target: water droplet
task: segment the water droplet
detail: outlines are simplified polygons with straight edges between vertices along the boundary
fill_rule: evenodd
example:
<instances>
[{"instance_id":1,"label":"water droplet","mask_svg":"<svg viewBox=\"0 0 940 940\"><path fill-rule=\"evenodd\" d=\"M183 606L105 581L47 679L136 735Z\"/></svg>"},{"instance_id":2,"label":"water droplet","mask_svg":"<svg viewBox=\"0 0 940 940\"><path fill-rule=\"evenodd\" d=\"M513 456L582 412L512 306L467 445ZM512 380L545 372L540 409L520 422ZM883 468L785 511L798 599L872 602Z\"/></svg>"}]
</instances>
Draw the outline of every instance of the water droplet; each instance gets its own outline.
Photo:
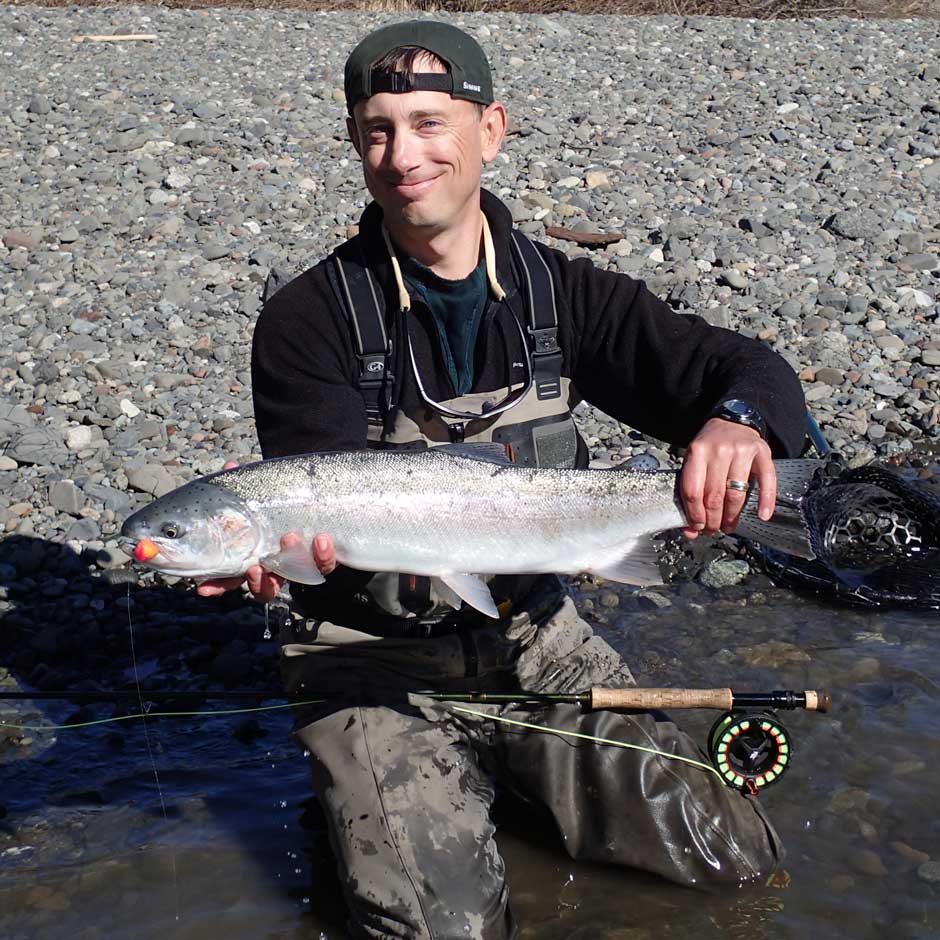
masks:
<instances>
[{"instance_id":1,"label":"water droplet","mask_svg":"<svg viewBox=\"0 0 940 940\"><path fill-rule=\"evenodd\" d=\"M263 640L272 640L273 636L272 632L269 627L266 627L263 634Z\"/></svg>"},{"instance_id":2,"label":"water droplet","mask_svg":"<svg viewBox=\"0 0 940 940\"><path fill-rule=\"evenodd\" d=\"M278 806L283 809L287 808L288 804L286 800L280 800Z\"/></svg>"},{"instance_id":3,"label":"water droplet","mask_svg":"<svg viewBox=\"0 0 940 940\"><path fill-rule=\"evenodd\" d=\"M691 850L692 851L690 847L686 847L683 849L683 853L687 855L691 854Z\"/></svg>"}]
</instances>

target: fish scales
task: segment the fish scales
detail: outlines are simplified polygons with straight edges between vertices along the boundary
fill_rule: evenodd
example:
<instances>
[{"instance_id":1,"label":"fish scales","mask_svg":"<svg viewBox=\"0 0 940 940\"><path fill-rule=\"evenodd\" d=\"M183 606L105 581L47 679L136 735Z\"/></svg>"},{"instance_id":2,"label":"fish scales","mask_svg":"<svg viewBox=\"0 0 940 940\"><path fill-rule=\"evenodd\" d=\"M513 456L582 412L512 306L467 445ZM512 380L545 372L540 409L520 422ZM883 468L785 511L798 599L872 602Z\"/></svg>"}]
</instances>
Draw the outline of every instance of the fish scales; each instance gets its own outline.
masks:
<instances>
[{"instance_id":1,"label":"fish scales","mask_svg":"<svg viewBox=\"0 0 940 940\"><path fill-rule=\"evenodd\" d=\"M251 465L210 478L212 483L233 492L266 517L272 536L295 530L309 537L321 531L331 533L342 561L369 570L404 570L416 574L438 574L448 570L506 573L517 571L567 571L573 563L605 563L623 552L623 545L653 527L666 528L681 524L682 517L674 501L675 474L530 469L437 453L408 454L366 451L288 458Z\"/></svg>"}]
</instances>

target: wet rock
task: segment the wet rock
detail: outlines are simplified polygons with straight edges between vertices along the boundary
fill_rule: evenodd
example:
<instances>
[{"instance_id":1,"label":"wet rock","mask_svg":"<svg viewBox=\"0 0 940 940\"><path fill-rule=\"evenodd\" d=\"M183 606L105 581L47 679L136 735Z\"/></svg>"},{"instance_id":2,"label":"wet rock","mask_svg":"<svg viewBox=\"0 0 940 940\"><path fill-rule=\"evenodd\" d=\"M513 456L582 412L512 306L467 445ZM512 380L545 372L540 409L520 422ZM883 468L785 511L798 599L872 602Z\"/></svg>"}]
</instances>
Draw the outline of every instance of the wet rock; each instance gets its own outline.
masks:
<instances>
[{"instance_id":1,"label":"wet rock","mask_svg":"<svg viewBox=\"0 0 940 940\"><path fill-rule=\"evenodd\" d=\"M872 850L863 849L857 851L852 858L852 866L861 874L873 877L882 877L887 876L888 872L880 857Z\"/></svg>"},{"instance_id":2,"label":"wet rock","mask_svg":"<svg viewBox=\"0 0 940 940\"><path fill-rule=\"evenodd\" d=\"M644 610L664 609L672 607L672 601L665 595L657 591L646 589L642 589L634 595L639 609Z\"/></svg>"},{"instance_id":3,"label":"wet rock","mask_svg":"<svg viewBox=\"0 0 940 940\"><path fill-rule=\"evenodd\" d=\"M917 871L917 875L920 880L930 884L935 884L940 883L940 862L934 861L927 861L918 866Z\"/></svg>"},{"instance_id":4,"label":"wet rock","mask_svg":"<svg viewBox=\"0 0 940 940\"><path fill-rule=\"evenodd\" d=\"M834 891L839 893L843 893L854 889L856 885L856 879L851 875L844 873L833 876L828 883L830 888Z\"/></svg>"},{"instance_id":5,"label":"wet rock","mask_svg":"<svg viewBox=\"0 0 940 940\"><path fill-rule=\"evenodd\" d=\"M835 793L829 803L828 810L838 816L853 815L863 812L870 799L868 792L860 788L844 787Z\"/></svg>"},{"instance_id":6,"label":"wet rock","mask_svg":"<svg viewBox=\"0 0 940 940\"><path fill-rule=\"evenodd\" d=\"M707 564L699 576L699 581L707 587L719 589L728 587L742 583L747 577L750 572L748 562L742 559L733 559L717 558Z\"/></svg>"},{"instance_id":7,"label":"wet rock","mask_svg":"<svg viewBox=\"0 0 940 940\"><path fill-rule=\"evenodd\" d=\"M908 844L900 840L896 840L889 843L892 850L906 862L913 866L920 866L930 861L930 857L928 853L917 850Z\"/></svg>"},{"instance_id":8,"label":"wet rock","mask_svg":"<svg viewBox=\"0 0 940 940\"><path fill-rule=\"evenodd\" d=\"M759 645L739 648L738 653L747 664L754 667L762 667L779 668L790 663L810 662L811 658L808 654L793 644L785 641L771 640Z\"/></svg>"}]
</instances>

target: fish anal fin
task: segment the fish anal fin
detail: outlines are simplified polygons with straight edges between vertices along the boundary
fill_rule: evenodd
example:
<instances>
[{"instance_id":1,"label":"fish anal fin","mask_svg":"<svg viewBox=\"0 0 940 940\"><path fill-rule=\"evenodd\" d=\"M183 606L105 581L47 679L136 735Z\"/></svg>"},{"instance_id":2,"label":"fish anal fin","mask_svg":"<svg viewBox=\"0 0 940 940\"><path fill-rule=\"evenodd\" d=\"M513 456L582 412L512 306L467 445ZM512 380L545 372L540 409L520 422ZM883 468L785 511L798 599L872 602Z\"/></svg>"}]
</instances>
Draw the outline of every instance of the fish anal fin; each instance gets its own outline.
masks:
<instances>
[{"instance_id":1,"label":"fish anal fin","mask_svg":"<svg viewBox=\"0 0 940 940\"><path fill-rule=\"evenodd\" d=\"M304 584L315 585L323 583L325 579L316 564L309 544L299 542L288 547L282 547L279 551L260 558L259 563L268 570L284 577L290 581Z\"/></svg>"},{"instance_id":2,"label":"fish anal fin","mask_svg":"<svg viewBox=\"0 0 940 940\"><path fill-rule=\"evenodd\" d=\"M499 620L499 614L488 586L479 576L473 574L457 573L448 573L435 577L435 586L442 598L453 606L459 607L461 600L487 616Z\"/></svg>"},{"instance_id":3,"label":"fish anal fin","mask_svg":"<svg viewBox=\"0 0 940 940\"><path fill-rule=\"evenodd\" d=\"M649 586L663 583L656 552L650 539L642 538L627 546L624 554L614 561L591 565L588 571L612 581L640 586Z\"/></svg>"}]
</instances>

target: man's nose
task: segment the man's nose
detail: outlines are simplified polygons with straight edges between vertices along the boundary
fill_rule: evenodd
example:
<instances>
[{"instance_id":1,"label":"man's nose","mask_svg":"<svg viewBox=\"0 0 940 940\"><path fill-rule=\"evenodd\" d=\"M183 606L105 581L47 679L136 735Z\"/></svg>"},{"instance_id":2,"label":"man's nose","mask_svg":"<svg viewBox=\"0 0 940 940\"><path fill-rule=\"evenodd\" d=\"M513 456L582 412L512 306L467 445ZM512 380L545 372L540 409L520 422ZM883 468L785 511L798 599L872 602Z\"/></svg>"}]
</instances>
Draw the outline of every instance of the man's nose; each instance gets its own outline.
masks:
<instances>
[{"instance_id":1,"label":"man's nose","mask_svg":"<svg viewBox=\"0 0 940 940\"><path fill-rule=\"evenodd\" d=\"M417 142L412 134L407 131L398 131L392 135L387 148L386 159L389 169L403 176L416 167L419 163Z\"/></svg>"}]
</instances>

